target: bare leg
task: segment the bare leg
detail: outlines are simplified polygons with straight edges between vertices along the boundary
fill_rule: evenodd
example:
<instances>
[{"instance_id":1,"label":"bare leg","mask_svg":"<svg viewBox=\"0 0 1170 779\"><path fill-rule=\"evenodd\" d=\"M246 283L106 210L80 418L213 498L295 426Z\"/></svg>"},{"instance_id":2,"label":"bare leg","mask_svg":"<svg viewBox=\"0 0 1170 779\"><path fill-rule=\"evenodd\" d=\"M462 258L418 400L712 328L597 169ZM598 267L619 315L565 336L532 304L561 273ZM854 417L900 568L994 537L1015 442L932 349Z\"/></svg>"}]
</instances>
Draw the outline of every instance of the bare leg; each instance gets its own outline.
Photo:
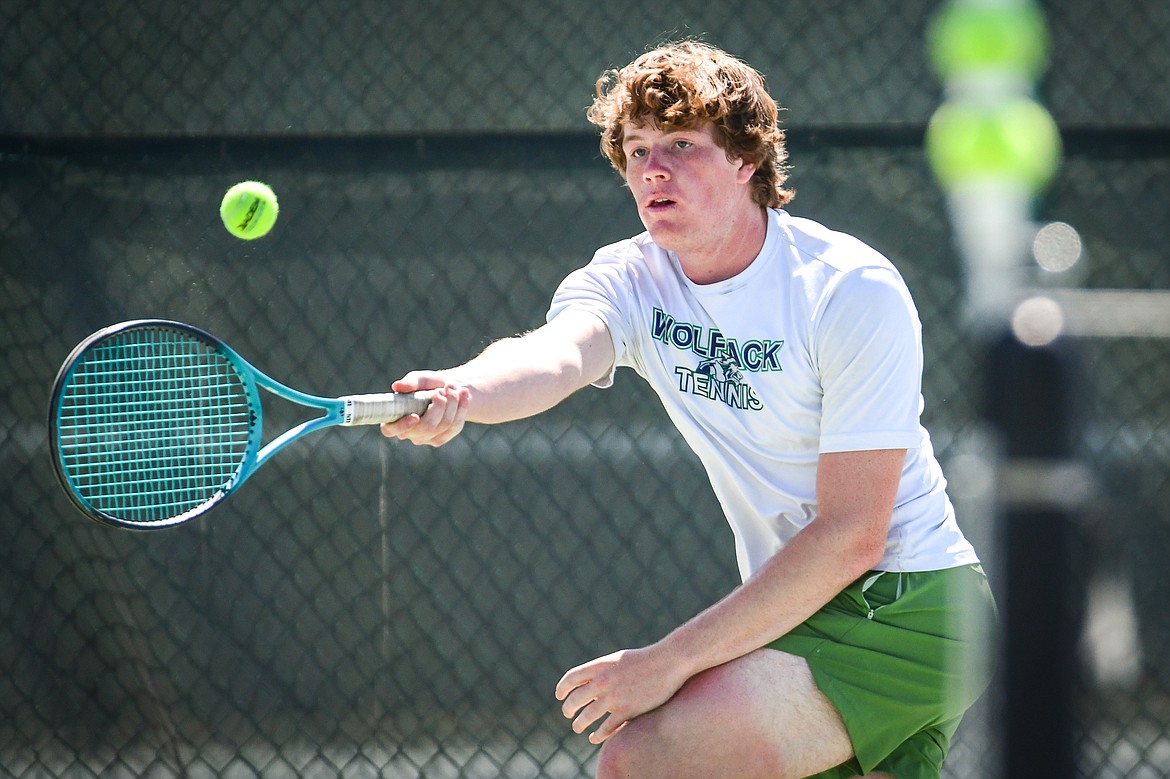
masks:
<instances>
[{"instance_id":1,"label":"bare leg","mask_svg":"<svg viewBox=\"0 0 1170 779\"><path fill-rule=\"evenodd\" d=\"M715 779L719 777L783 779L797 779L832 768L853 756L852 746L838 711L816 687L805 659L770 649L762 649L691 678L668 703L629 722L603 745L598 765L598 779L625 777L677 779Z\"/></svg>"}]
</instances>

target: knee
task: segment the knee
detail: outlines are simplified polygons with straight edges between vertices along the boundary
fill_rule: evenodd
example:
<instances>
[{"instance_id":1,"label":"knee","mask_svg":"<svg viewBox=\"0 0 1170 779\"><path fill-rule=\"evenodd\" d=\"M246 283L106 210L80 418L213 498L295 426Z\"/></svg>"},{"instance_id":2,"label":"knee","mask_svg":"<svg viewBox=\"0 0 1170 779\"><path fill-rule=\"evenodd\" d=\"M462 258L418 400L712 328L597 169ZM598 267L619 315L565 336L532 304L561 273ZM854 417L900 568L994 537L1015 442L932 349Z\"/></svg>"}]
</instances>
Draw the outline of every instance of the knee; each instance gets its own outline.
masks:
<instances>
[{"instance_id":1,"label":"knee","mask_svg":"<svg viewBox=\"0 0 1170 779\"><path fill-rule=\"evenodd\" d=\"M597 779L627 779L633 777L640 779L676 779L687 772L673 772L671 767L679 752L679 745L673 742L662 721L661 711L655 711L629 721L601 745L596 775Z\"/></svg>"},{"instance_id":2,"label":"knee","mask_svg":"<svg viewBox=\"0 0 1170 779\"><path fill-rule=\"evenodd\" d=\"M636 728L633 722L628 722L625 726L602 744L599 755L596 774L596 779L619 779L626 777L643 776L639 771L640 760L637 734L633 732Z\"/></svg>"}]
</instances>

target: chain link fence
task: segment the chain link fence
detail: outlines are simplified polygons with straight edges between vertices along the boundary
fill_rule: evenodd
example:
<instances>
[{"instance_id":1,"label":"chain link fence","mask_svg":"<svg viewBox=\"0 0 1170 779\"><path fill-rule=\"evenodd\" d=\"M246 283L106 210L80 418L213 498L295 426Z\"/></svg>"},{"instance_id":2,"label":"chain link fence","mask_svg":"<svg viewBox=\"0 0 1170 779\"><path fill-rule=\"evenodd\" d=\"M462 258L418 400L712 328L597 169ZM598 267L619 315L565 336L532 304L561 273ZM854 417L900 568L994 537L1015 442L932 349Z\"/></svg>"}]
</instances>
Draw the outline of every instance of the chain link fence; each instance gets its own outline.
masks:
<instances>
[{"instance_id":1,"label":"chain link fence","mask_svg":"<svg viewBox=\"0 0 1170 779\"><path fill-rule=\"evenodd\" d=\"M943 201L921 154L921 128L940 97L920 43L936 2L705 3L644 4L504 1L471 9L465 3L2 3L0 8L0 469L0 533L0 775L83 777L574 777L590 775L596 750L568 730L551 692L564 669L613 649L653 641L737 584L730 534L698 464L639 381L629 374L608 391L586 390L534 420L470 430L439 451L396 445L367 430L332 430L295 444L206 519L162 533L126 534L83 521L54 483L43 422L54 373L77 340L108 323L139 317L177 318L212 331L272 377L319 395L378 391L408 369L457 364L494 338L538 326L556 283L600 246L641 230L621 183L601 158L582 114L597 74L662 38L699 33L758 65L787 109L797 197L791 210L857 234L896 260L914 293L925 325L927 419L968 528L996 573L991 511L970 501L969 453L980 448L979 349L961 321L961 276ZM1170 613L1165 555L1170 542L1170 344L1156 338L1085 340L1084 419L1077 446L1100 485L1076 532L1084 548L1084 644L1076 742L1084 777L1156 777L1170 772ZM1170 100L1169 9L1151 1L1109 13L1079 0L1047 9L1054 48L1046 100L1066 133L1066 161L1042 214L1074 225L1084 240L1087 288L1170 289L1165 233L1170 199ZM232 182L265 179L280 195L281 218L270 237L241 243L222 230L216 206ZM963 723L946 777L997 777L995 689ZM273 403L273 426L292 422L294 411Z\"/></svg>"}]
</instances>

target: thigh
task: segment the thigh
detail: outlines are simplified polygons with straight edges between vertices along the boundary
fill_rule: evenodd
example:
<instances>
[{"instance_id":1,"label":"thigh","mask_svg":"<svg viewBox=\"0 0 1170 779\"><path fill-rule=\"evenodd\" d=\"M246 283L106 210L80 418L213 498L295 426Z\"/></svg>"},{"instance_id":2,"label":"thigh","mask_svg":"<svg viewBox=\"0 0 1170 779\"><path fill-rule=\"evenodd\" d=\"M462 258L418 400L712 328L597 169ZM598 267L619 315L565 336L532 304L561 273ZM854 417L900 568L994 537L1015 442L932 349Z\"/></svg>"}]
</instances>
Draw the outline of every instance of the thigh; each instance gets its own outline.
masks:
<instances>
[{"instance_id":1,"label":"thigh","mask_svg":"<svg viewBox=\"0 0 1170 779\"><path fill-rule=\"evenodd\" d=\"M673 779L731 777L804 777L830 768L852 758L852 747L842 719L830 701L817 688L806 660L774 649L762 649L693 677L664 705L629 722L604 744L599 765L599 779L615 776L666 777Z\"/></svg>"},{"instance_id":2,"label":"thigh","mask_svg":"<svg viewBox=\"0 0 1170 779\"><path fill-rule=\"evenodd\" d=\"M989 639L974 637L972 622L986 628L994 622L994 604L981 569L969 566L949 570L861 577L809 620L768 646L808 658L818 687L831 699L850 730L858 768L872 769L920 731L935 734L932 747L923 753L936 774L950 744L944 728L952 727L985 686L989 675L981 656Z\"/></svg>"}]
</instances>

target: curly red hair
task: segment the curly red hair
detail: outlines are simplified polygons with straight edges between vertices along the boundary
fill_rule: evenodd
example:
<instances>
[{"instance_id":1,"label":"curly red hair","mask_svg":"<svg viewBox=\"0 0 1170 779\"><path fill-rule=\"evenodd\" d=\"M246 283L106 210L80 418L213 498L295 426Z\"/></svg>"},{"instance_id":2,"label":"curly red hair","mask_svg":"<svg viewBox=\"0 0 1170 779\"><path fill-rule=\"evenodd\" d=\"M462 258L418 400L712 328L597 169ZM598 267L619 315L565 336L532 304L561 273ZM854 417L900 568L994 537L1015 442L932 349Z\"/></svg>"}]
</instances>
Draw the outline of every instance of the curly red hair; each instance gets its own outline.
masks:
<instances>
[{"instance_id":1,"label":"curly red hair","mask_svg":"<svg viewBox=\"0 0 1170 779\"><path fill-rule=\"evenodd\" d=\"M767 92L762 74L738 59L709 44L691 40L670 43L643 54L624 68L606 70L597 81L595 98L586 116L601 129L600 149L624 179L627 162L622 147L626 125L651 126L666 130L689 129L707 121L714 125L717 138L729 157L743 159L757 166L751 182L754 201L765 207L781 207L790 201L795 193L783 186L787 178L785 135L778 123L778 105Z\"/></svg>"}]
</instances>

